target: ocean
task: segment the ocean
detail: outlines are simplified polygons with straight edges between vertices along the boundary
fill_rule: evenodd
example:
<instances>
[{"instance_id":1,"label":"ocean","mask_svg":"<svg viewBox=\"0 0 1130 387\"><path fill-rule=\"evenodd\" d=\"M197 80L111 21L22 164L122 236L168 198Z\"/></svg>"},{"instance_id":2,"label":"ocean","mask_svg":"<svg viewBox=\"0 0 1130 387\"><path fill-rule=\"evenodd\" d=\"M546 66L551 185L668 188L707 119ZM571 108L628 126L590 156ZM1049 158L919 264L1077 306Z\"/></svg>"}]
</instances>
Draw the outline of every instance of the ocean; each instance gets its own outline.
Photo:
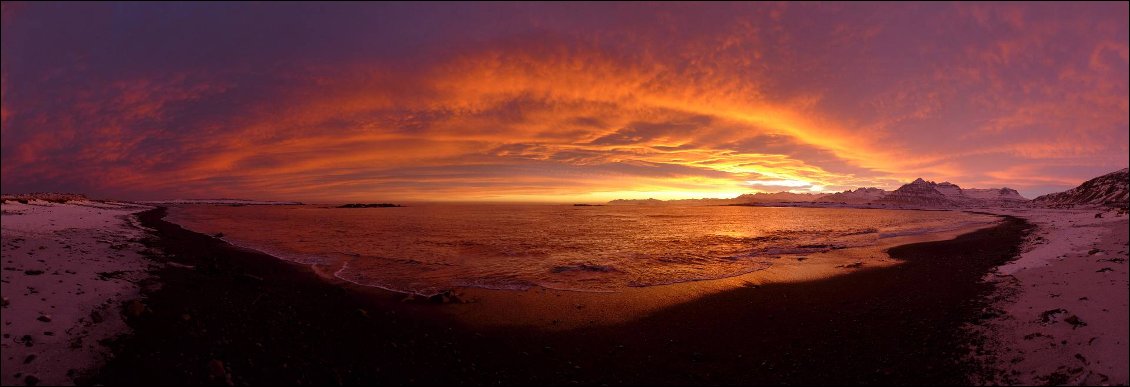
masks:
<instances>
[{"instance_id":1,"label":"ocean","mask_svg":"<svg viewBox=\"0 0 1130 387\"><path fill-rule=\"evenodd\" d=\"M519 204L421 204L404 207L345 209L327 205L278 206L228 206L194 205L172 207L167 219L188 229L211 235L222 233L222 239L238 246L258 250L288 261L315 266L321 272L356 284L427 296L456 287L524 290L535 286L572 291L613 292L619 289L734 277L769 267L778 260L833 250L876 245L886 238L950 230L994 222L997 217L954 211L933 211L821 208L714 206L586 206Z\"/></svg>"}]
</instances>

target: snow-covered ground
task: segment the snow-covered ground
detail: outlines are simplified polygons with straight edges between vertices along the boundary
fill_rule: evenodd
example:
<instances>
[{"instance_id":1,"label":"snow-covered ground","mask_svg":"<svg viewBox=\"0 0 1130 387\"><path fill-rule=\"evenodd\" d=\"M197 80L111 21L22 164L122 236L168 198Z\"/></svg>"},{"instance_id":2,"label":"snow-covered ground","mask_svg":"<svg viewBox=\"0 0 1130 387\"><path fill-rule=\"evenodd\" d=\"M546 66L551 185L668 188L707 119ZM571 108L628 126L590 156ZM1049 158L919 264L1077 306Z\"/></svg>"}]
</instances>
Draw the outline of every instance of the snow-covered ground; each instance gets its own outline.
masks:
<instances>
[{"instance_id":1,"label":"snow-covered ground","mask_svg":"<svg viewBox=\"0 0 1130 387\"><path fill-rule=\"evenodd\" d=\"M986 279L1003 284L1002 299L994 306L1004 313L977 329L988 334L991 339L987 346L989 353L985 360L1003 373L982 382L989 384L1054 385L1126 385L1128 381L1128 345L1130 341L1130 315L1128 309L1130 278L1127 271L1128 217L1113 210L1008 209L992 211L1025 218L1037 226L1019 259L1000 267Z\"/></svg>"},{"instance_id":2,"label":"snow-covered ground","mask_svg":"<svg viewBox=\"0 0 1130 387\"><path fill-rule=\"evenodd\" d=\"M216 205L300 205L304 204L300 202L282 201L264 201L254 200L232 199L174 199L170 200L150 201L138 202L143 204L158 205L193 204Z\"/></svg>"},{"instance_id":3,"label":"snow-covered ground","mask_svg":"<svg viewBox=\"0 0 1130 387\"><path fill-rule=\"evenodd\" d=\"M141 256L142 246L136 242L146 234L131 215L150 207L127 203L72 201L62 204L31 199L26 205L8 200L2 206L2 265L0 288L3 298L0 385L23 384L31 377L41 384L68 384L110 354L99 342L127 331L121 312L145 306L132 301L140 297L139 282L147 278L150 262ZM1113 210L1009 208L984 211L1023 217L1037 226L1020 257L989 275L988 280L1002 282L1005 296L995 306L1002 315L974 328L990 336L985 360L1003 372L983 382L991 384L1128 384L1128 342L1130 338L1128 304L1130 281L1127 270L1128 217Z\"/></svg>"},{"instance_id":4,"label":"snow-covered ground","mask_svg":"<svg viewBox=\"0 0 1130 387\"><path fill-rule=\"evenodd\" d=\"M140 297L138 282L147 277L148 261L138 253L143 247L136 242L145 234L131 214L150 208L133 204L85 201L72 201L62 204L30 199L27 204L10 201L2 203L2 252L0 278L0 293L3 299L0 348L2 349L0 384L9 385L33 382L49 385L69 384L108 356L110 352L98 341L115 337L128 329L121 315L122 305Z\"/></svg>"}]
</instances>

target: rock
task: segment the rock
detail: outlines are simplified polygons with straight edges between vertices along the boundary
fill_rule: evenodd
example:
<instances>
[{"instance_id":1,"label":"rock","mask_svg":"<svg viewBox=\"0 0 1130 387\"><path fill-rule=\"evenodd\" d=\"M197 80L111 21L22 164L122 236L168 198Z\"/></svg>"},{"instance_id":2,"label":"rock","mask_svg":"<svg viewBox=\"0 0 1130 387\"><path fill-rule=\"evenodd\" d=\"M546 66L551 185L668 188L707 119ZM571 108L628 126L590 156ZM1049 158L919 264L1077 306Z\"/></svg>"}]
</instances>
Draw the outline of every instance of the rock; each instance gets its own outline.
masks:
<instances>
[{"instance_id":1,"label":"rock","mask_svg":"<svg viewBox=\"0 0 1130 387\"><path fill-rule=\"evenodd\" d=\"M96 273L99 280L106 281L113 279L121 279L123 275L128 273L124 271L113 271L111 272L100 272Z\"/></svg>"},{"instance_id":2,"label":"rock","mask_svg":"<svg viewBox=\"0 0 1130 387\"><path fill-rule=\"evenodd\" d=\"M181 319L184 321L188 321L191 320L191 315L190 315L186 313L181 315Z\"/></svg>"},{"instance_id":3,"label":"rock","mask_svg":"<svg viewBox=\"0 0 1130 387\"><path fill-rule=\"evenodd\" d=\"M182 264L169 261L171 262L167 262L167 265L173 267L192 270L193 269L195 269L195 266Z\"/></svg>"},{"instance_id":4,"label":"rock","mask_svg":"<svg viewBox=\"0 0 1130 387\"><path fill-rule=\"evenodd\" d=\"M24 379L24 381L25 385L30 386L36 386L40 381L38 378L32 375L27 375Z\"/></svg>"},{"instance_id":5,"label":"rock","mask_svg":"<svg viewBox=\"0 0 1130 387\"><path fill-rule=\"evenodd\" d=\"M90 313L90 317L93 323L100 323L103 321L103 317L101 315L98 311L93 311Z\"/></svg>"},{"instance_id":6,"label":"rock","mask_svg":"<svg viewBox=\"0 0 1130 387\"><path fill-rule=\"evenodd\" d=\"M462 303L462 299L460 298L458 294L451 290L445 290L429 297L428 300L433 303L443 304L454 303Z\"/></svg>"},{"instance_id":7,"label":"rock","mask_svg":"<svg viewBox=\"0 0 1130 387\"><path fill-rule=\"evenodd\" d=\"M6 307L10 305L10 300L6 297L2 297L4 298L0 298L0 307Z\"/></svg>"},{"instance_id":8,"label":"rock","mask_svg":"<svg viewBox=\"0 0 1130 387\"><path fill-rule=\"evenodd\" d=\"M222 381L227 385L234 385L233 380L232 382L231 374L227 372L223 362L219 360L214 359L209 362L208 366L209 372L209 376L215 380Z\"/></svg>"},{"instance_id":9,"label":"rock","mask_svg":"<svg viewBox=\"0 0 1130 387\"><path fill-rule=\"evenodd\" d=\"M264 278L254 275L245 273L238 275L237 279L241 282L248 283L260 283L264 281Z\"/></svg>"},{"instance_id":10,"label":"rock","mask_svg":"<svg viewBox=\"0 0 1130 387\"><path fill-rule=\"evenodd\" d=\"M40 315L37 319L38 321L45 322L50 322L52 321L50 316L48 315Z\"/></svg>"},{"instance_id":11,"label":"rock","mask_svg":"<svg viewBox=\"0 0 1130 387\"><path fill-rule=\"evenodd\" d=\"M369 316L368 312L364 309L359 308L358 307L357 312L360 316L364 318L368 318Z\"/></svg>"},{"instance_id":12,"label":"rock","mask_svg":"<svg viewBox=\"0 0 1130 387\"><path fill-rule=\"evenodd\" d=\"M1072 325L1073 329L1084 326L1088 325L1078 317L1079 316L1073 315L1063 320L1066 322Z\"/></svg>"},{"instance_id":13,"label":"rock","mask_svg":"<svg viewBox=\"0 0 1130 387\"><path fill-rule=\"evenodd\" d=\"M146 308L144 304L139 300L134 300L127 302L124 306L123 311L126 316L133 318L138 318L145 312Z\"/></svg>"},{"instance_id":14,"label":"rock","mask_svg":"<svg viewBox=\"0 0 1130 387\"><path fill-rule=\"evenodd\" d=\"M381 208L404 207L401 205L389 203L368 203L370 204L362 203L352 203L350 204L341 205L335 208Z\"/></svg>"},{"instance_id":15,"label":"rock","mask_svg":"<svg viewBox=\"0 0 1130 387\"><path fill-rule=\"evenodd\" d=\"M44 271L42 270L27 270L23 272L26 274L24 275L40 275L44 273Z\"/></svg>"},{"instance_id":16,"label":"rock","mask_svg":"<svg viewBox=\"0 0 1130 387\"><path fill-rule=\"evenodd\" d=\"M1067 313L1067 310L1060 308L1052 309L1044 311L1040 315L1040 322L1046 325L1054 321L1057 315Z\"/></svg>"},{"instance_id":17,"label":"rock","mask_svg":"<svg viewBox=\"0 0 1130 387\"><path fill-rule=\"evenodd\" d=\"M29 354L31 355L26 356L23 362L23 364L28 364L35 360L38 357L34 354Z\"/></svg>"},{"instance_id":18,"label":"rock","mask_svg":"<svg viewBox=\"0 0 1130 387\"><path fill-rule=\"evenodd\" d=\"M859 268L863 266L863 264L860 260L856 262L848 264L835 266L837 268Z\"/></svg>"},{"instance_id":19,"label":"rock","mask_svg":"<svg viewBox=\"0 0 1130 387\"><path fill-rule=\"evenodd\" d=\"M214 378L223 379L227 374L227 372L222 361L215 359L211 359L208 364L209 375Z\"/></svg>"}]
</instances>

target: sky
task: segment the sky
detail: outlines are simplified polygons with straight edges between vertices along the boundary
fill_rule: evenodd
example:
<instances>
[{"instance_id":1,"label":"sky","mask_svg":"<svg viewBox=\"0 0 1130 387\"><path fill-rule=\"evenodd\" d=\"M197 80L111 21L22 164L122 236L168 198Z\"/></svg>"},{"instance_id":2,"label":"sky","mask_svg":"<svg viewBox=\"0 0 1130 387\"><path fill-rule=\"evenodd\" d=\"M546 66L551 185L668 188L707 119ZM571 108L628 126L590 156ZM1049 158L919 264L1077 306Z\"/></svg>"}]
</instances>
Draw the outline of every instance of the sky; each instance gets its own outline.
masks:
<instances>
[{"instance_id":1,"label":"sky","mask_svg":"<svg viewBox=\"0 0 1130 387\"><path fill-rule=\"evenodd\" d=\"M829 192L860 187L896 188L918 177L973 188L1012 187L1028 198L1070 188L1087 179L1128 166L1128 3L325 3L2 3L2 142L3 192L64 191L114 199L229 198L290 200L601 201L622 198L732 197L751 192Z\"/></svg>"}]
</instances>

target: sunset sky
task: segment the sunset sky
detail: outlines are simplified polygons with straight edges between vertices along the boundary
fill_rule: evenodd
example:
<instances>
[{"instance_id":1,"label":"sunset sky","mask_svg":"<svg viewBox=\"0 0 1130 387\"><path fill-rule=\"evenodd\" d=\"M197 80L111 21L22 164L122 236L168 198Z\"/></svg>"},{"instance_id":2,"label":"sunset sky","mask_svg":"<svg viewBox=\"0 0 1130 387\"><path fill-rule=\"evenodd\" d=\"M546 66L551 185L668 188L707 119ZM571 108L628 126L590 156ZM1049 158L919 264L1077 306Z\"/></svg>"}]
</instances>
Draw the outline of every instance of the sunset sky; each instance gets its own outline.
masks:
<instances>
[{"instance_id":1,"label":"sunset sky","mask_svg":"<svg viewBox=\"0 0 1130 387\"><path fill-rule=\"evenodd\" d=\"M944 3L528 4L189 3L179 4L2 3L2 184L4 192L63 191L117 199L207 198L224 197L314 201L381 200L603 201L618 198L728 197L759 191L827 192L865 186L893 189L917 177L975 188L1012 187L1029 197L1070 188L1088 179L1128 165L1128 3Z\"/></svg>"}]
</instances>

